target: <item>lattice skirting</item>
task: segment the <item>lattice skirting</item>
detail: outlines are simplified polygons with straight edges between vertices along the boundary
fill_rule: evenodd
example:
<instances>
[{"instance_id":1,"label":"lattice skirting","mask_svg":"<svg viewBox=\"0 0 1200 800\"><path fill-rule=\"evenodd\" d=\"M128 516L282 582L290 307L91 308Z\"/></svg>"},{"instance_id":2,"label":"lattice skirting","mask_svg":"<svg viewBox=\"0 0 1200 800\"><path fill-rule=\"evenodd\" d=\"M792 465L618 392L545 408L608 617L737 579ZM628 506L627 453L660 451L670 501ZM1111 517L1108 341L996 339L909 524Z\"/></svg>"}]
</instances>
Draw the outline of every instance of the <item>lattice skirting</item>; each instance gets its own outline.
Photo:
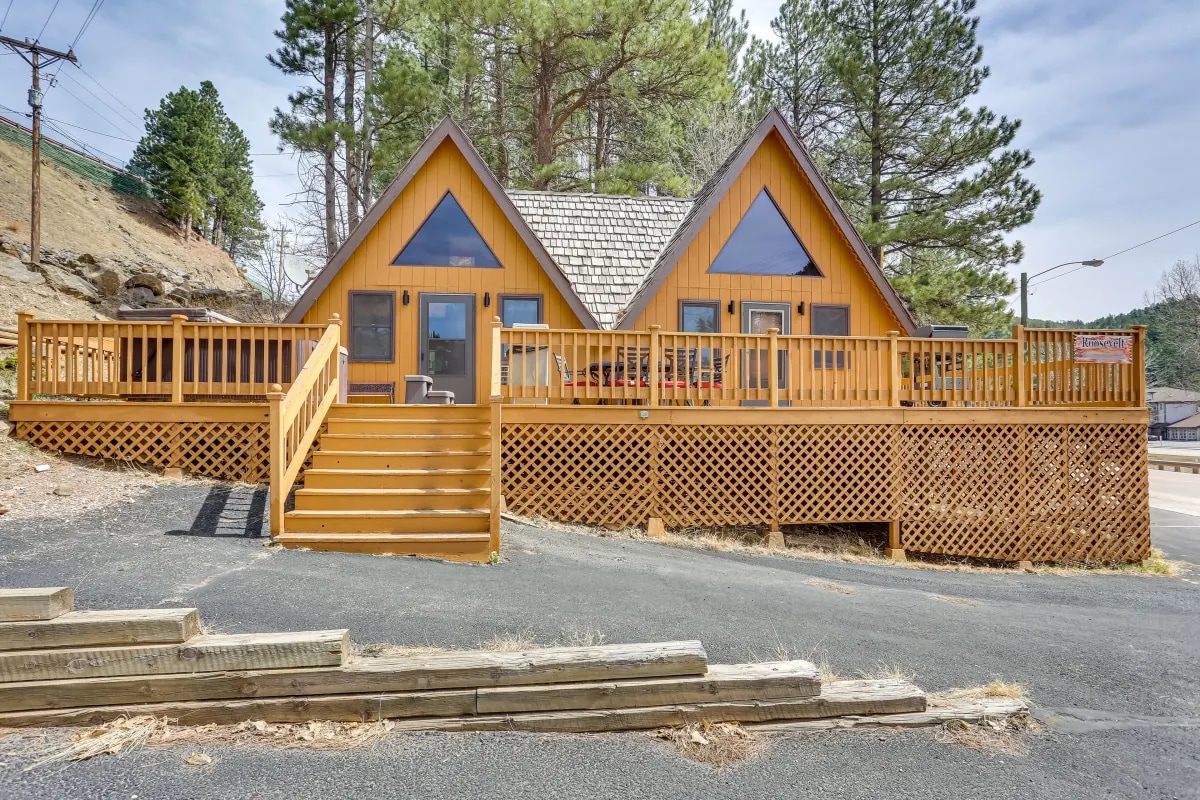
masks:
<instances>
[{"instance_id":1,"label":"lattice skirting","mask_svg":"<svg viewBox=\"0 0 1200 800\"><path fill-rule=\"evenodd\" d=\"M579 424L538 422L503 425L503 492L514 513L589 524L644 525L649 517L662 517L667 527L884 521L899 521L902 547L910 551L1006 560L1061 561L1141 560L1150 554L1146 430L1145 424L827 424L765 425Z\"/></svg>"},{"instance_id":2,"label":"lattice skirting","mask_svg":"<svg viewBox=\"0 0 1200 800\"><path fill-rule=\"evenodd\" d=\"M112 421L16 421L15 435L40 448L67 453L120 460L162 468L179 467L190 473L218 479L261 483L269 480L269 424L265 422L151 422Z\"/></svg>"}]
</instances>

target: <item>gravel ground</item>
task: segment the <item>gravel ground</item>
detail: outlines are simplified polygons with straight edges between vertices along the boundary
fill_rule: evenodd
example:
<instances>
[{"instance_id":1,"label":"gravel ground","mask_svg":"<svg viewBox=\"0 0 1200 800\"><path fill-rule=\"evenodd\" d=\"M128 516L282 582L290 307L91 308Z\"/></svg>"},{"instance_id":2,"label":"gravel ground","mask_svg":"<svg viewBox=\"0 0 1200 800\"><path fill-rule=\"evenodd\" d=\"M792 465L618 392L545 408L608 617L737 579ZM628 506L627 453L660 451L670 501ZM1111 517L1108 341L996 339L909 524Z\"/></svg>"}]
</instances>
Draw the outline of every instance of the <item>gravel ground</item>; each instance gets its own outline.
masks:
<instances>
[{"instance_id":1,"label":"gravel ground","mask_svg":"<svg viewBox=\"0 0 1200 800\"><path fill-rule=\"evenodd\" d=\"M20 757L0 757L0 798L293 797L297 787L334 796L529 797L777 797L826 794L839 797L1200 797L1200 702L1195 673L1200 654L1200 577L989 574L919 570L679 550L648 543L507 526L504 563L492 566L283 551L262 546L265 496L245 486L180 484L152 487L136 501L62 522L0 522L0 586L74 585L82 607L103 608L194 605L222 632L240 632L349 627L356 641L469 647L504 633L527 632L545 643L591 630L613 642L700 638L714 662L772 657L780 646L799 656L827 659L842 675L892 666L915 675L919 684L931 691L1001 679L1025 683L1051 731L1031 738L1026 756L985 755L936 741L928 732L855 732L782 736L762 759L724 772L683 761L644 734L582 737L482 734L394 735L373 748L341 753L213 748L214 765L200 770L181 765L190 749L142 750L128 756L22 773ZM1189 519L1155 514L1155 521L1185 532ZM851 593L829 590L821 581L849 586Z\"/></svg>"}]
</instances>

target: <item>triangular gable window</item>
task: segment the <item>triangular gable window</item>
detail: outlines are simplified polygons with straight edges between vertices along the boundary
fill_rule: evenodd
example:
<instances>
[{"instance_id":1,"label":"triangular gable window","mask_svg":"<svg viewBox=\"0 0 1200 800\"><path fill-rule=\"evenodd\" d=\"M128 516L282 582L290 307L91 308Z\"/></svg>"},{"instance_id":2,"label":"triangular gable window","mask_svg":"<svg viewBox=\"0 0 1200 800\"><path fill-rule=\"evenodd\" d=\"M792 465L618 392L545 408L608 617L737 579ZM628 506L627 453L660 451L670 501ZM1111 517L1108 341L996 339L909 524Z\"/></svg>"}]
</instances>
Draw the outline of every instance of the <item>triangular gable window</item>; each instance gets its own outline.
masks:
<instances>
[{"instance_id":1,"label":"triangular gable window","mask_svg":"<svg viewBox=\"0 0 1200 800\"><path fill-rule=\"evenodd\" d=\"M448 191L429 216L392 262L392 265L413 266L438 266L500 268L500 263L452 194Z\"/></svg>"},{"instance_id":2,"label":"triangular gable window","mask_svg":"<svg viewBox=\"0 0 1200 800\"><path fill-rule=\"evenodd\" d=\"M707 271L712 273L815 277L824 277L770 195L765 187L753 202Z\"/></svg>"}]
</instances>

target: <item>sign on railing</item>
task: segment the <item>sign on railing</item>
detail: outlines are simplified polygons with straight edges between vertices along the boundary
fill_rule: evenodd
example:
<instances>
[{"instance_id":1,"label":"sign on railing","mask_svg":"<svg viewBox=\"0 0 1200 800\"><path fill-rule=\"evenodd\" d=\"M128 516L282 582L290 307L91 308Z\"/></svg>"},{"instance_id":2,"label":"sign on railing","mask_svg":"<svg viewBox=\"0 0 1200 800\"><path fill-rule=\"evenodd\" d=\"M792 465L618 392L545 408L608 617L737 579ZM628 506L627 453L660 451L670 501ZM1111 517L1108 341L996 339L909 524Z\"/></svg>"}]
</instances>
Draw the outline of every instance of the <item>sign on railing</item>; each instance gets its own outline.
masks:
<instances>
[{"instance_id":1,"label":"sign on railing","mask_svg":"<svg viewBox=\"0 0 1200 800\"><path fill-rule=\"evenodd\" d=\"M1134 340L1133 335L1109 334L1095 334L1075 333L1073 339L1074 359L1076 363L1099 364L1132 364Z\"/></svg>"}]
</instances>

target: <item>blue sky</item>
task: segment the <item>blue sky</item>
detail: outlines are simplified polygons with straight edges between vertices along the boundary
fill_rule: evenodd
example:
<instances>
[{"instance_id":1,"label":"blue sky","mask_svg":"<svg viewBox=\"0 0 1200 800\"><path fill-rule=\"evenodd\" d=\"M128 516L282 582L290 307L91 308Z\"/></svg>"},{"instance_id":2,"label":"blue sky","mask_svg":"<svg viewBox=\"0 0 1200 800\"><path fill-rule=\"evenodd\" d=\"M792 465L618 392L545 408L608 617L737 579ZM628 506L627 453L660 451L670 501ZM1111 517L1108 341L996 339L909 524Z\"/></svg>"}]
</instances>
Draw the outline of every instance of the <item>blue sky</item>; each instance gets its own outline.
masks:
<instances>
[{"instance_id":1,"label":"blue sky","mask_svg":"<svg viewBox=\"0 0 1200 800\"><path fill-rule=\"evenodd\" d=\"M1193 0L979 0L980 38L991 73L979 100L997 112L1024 120L1017 144L1032 150L1037 162L1029 174L1045 195L1035 221L1017 233L1028 251L1022 267L1031 273L1068 261L1105 256L1200 218L1200 79L1200 15ZM121 99L116 100L73 67L64 67L58 86L48 91L44 113L68 134L120 160L128 157L139 134L141 111L181 85L196 87L204 78L214 81L231 116L245 129L256 153L274 153L276 143L266 127L272 108L284 104L293 82L266 63L283 3L279 0L107 0L75 50L85 71ZM1035 317L1090 318L1140 305L1162 270L1178 259L1200 255L1200 225L1113 259L1100 268L1083 270L1034 288L1029 311ZM255 156L256 184L273 218L296 188L295 165L288 156ZM16 55L0 55L0 114L25 120L28 67ZM49 47L66 47L75 38L94 0L60 0L40 40ZM38 34L56 0L14 0L2 33L19 38ZM746 0L752 31L765 36L779 0Z\"/></svg>"}]
</instances>

